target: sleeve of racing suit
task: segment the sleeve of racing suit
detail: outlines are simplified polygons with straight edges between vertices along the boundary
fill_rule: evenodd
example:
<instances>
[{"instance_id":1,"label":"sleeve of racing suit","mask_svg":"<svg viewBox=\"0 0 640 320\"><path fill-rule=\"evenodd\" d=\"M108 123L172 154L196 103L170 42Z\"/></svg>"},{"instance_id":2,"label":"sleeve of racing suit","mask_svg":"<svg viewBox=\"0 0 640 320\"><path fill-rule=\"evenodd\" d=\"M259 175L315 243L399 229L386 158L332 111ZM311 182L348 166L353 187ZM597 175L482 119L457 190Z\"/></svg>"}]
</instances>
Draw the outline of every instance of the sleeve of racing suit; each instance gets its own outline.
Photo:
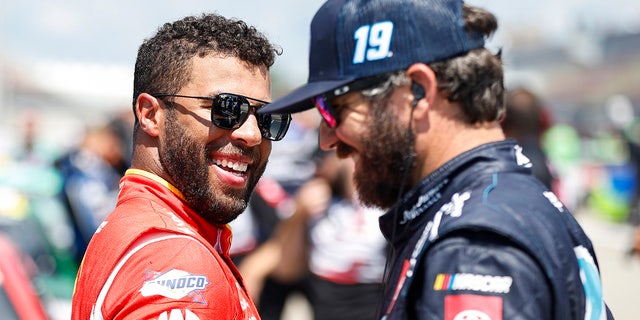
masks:
<instances>
[{"instance_id":1,"label":"sleeve of racing suit","mask_svg":"<svg viewBox=\"0 0 640 320\"><path fill-rule=\"evenodd\" d=\"M508 240L494 234L484 233L459 233L444 238L433 244L424 255L422 263L418 270L409 294L408 301L414 306L408 306L409 312L416 312L409 318L416 319L443 319L447 320L460 319L550 319L552 313L551 290L540 267L532 258Z\"/></svg>"},{"instance_id":2,"label":"sleeve of racing suit","mask_svg":"<svg viewBox=\"0 0 640 320\"><path fill-rule=\"evenodd\" d=\"M213 254L195 239L182 235L160 235L164 238L141 241L137 242L136 248L121 260L120 267L114 270L112 283L108 283L107 293L102 302L101 310L105 319L227 319L246 318L240 316L243 296L235 278L225 271L224 261Z\"/></svg>"}]
</instances>

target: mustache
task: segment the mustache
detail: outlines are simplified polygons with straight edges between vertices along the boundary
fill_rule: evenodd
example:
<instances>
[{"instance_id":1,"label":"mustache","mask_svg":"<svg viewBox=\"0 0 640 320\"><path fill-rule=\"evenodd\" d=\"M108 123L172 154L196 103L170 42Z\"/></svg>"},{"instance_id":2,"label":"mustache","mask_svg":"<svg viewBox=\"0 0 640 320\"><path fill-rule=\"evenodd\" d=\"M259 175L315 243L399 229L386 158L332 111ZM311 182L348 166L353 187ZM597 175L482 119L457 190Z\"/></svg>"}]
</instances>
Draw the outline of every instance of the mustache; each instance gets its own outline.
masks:
<instances>
[{"instance_id":1,"label":"mustache","mask_svg":"<svg viewBox=\"0 0 640 320\"><path fill-rule=\"evenodd\" d=\"M251 158L254 164L258 163L260 159L260 151L258 147L248 147L240 145L234 144L228 144L224 146L219 146L212 144L208 144L205 148L205 155L211 154L214 150L215 151L225 154L234 155Z\"/></svg>"},{"instance_id":2,"label":"mustache","mask_svg":"<svg viewBox=\"0 0 640 320\"><path fill-rule=\"evenodd\" d=\"M340 141L339 141L336 146L336 155L341 159L349 157L355 150L350 146Z\"/></svg>"}]
</instances>

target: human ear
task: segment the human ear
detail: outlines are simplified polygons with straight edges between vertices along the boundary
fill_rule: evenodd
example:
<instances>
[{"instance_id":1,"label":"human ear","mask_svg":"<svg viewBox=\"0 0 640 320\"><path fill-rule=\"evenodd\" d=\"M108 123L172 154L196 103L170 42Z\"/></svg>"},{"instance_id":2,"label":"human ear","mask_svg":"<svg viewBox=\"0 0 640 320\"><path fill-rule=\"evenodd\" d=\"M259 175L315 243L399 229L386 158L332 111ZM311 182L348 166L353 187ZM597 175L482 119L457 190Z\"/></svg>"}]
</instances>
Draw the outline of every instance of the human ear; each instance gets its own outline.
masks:
<instances>
[{"instance_id":1,"label":"human ear","mask_svg":"<svg viewBox=\"0 0 640 320\"><path fill-rule=\"evenodd\" d=\"M411 84L414 103L414 117L419 117L427 112L435 101L438 92L437 87L437 79L434 71L427 65L423 63L415 63L408 68L406 72L407 77L410 78L412 85Z\"/></svg>"},{"instance_id":2,"label":"human ear","mask_svg":"<svg viewBox=\"0 0 640 320\"><path fill-rule=\"evenodd\" d=\"M411 88L414 99L412 103L413 107L415 107L419 101L420 100L424 98L426 94L425 93L424 88L419 84L413 81L412 80Z\"/></svg>"},{"instance_id":3,"label":"human ear","mask_svg":"<svg viewBox=\"0 0 640 320\"><path fill-rule=\"evenodd\" d=\"M160 118L161 108L160 103L158 99L146 93L141 93L136 100L135 112L142 130L150 136L157 137L160 133L160 125L161 116Z\"/></svg>"}]
</instances>

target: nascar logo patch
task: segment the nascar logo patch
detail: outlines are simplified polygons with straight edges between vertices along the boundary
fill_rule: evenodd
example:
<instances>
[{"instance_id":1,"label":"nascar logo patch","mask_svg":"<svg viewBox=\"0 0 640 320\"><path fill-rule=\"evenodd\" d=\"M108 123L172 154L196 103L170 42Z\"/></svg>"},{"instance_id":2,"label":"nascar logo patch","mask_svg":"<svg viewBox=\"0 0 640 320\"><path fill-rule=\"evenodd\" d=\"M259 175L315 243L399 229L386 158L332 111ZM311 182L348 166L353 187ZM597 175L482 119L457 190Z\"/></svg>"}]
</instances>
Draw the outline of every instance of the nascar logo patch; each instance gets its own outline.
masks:
<instances>
[{"instance_id":1,"label":"nascar logo patch","mask_svg":"<svg viewBox=\"0 0 640 320\"><path fill-rule=\"evenodd\" d=\"M439 274L435 277L433 288L435 291L464 290L475 291L489 293L508 293L513 282L512 277L506 276L494 276L473 274L463 273L458 274Z\"/></svg>"},{"instance_id":2,"label":"nascar logo patch","mask_svg":"<svg viewBox=\"0 0 640 320\"><path fill-rule=\"evenodd\" d=\"M187 296L191 297L194 302L198 303L207 304L200 291L205 289L210 283L206 276L192 274L188 272L176 269L172 269L164 273L152 271L147 271L144 283L139 292L145 297L157 295L172 299L181 299Z\"/></svg>"}]
</instances>

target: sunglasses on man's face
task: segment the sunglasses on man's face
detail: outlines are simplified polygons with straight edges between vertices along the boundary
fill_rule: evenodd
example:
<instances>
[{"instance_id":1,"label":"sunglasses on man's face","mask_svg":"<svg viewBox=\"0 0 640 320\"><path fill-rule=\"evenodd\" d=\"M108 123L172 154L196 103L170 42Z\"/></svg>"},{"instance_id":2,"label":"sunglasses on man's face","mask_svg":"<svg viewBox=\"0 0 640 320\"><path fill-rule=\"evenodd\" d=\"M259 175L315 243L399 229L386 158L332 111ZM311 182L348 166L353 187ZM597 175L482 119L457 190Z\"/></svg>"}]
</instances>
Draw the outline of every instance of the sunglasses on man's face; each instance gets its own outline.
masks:
<instances>
[{"instance_id":1,"label":"sunglasses on man's face","mask_svg":"<svg viewBox=\"0 0 640 320\"><path fill-rule=\"evenodd\" d=\"M341 96L350 92L359 91L371 88L381 83L388 78L389 73L385 73L376 75L354 81L346 85L337 88L333 90L317 96L313 97L312 101L314 105L318 110L323 119L330 128L335 128L338 124L338 115L335 108L330 101L339 96Z\"/></svg>"},{"instance_id":2,"label":"sunglasses on man's face","mask_svg":"<svg viewBox=\"0 0 640 320\"><path fill-rule=\"evenodd\" d=\"M253 108L262 137L272 141L278 141L284 138L290 124L291 118L290 114L259 114L254 111L270 103L268 102L236 94L226 93L220 93L213 97L196 96L192 96L173 94L154 94L153 96L157 98L166 97L176 97L209 100L212 102L211 107L211 121L217 127L227 130L234 130L239 128L247 119ZM248 100L257 101L261 105L251 105Z\"/></svg>"},{"instance_id":3,"label":"sunglasses on man's face","mask_svg":"<svg viewBox=\"0 0 640 320\"><path fill-rule=\"evenodd\" d=\"M337 116L334 108L325 97L325 95L320 95L312 98L312 100L314 105L318 110L321 116L330 128L335 128L337 125Z\"/></svg>"}]
</instances>

